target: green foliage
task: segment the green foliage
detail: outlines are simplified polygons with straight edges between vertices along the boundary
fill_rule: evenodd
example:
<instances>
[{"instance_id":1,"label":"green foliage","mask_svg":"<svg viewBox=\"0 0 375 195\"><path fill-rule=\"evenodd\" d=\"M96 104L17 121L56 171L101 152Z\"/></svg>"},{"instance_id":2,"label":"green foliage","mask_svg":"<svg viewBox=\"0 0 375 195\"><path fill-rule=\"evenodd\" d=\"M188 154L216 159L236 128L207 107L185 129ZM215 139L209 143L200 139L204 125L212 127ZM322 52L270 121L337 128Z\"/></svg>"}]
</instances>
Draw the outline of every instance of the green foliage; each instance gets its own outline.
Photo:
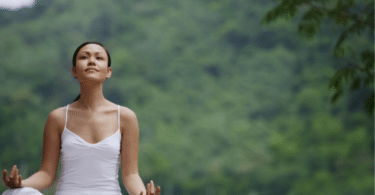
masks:
<instances>
[{"instance_id":1,"label":"green foliage","mask_svg":"<svg viewBox=\"0 0 375 195\"><path fill-rule=\"evenodd\" d=\"M298 28L298 32L302 35L306 35L309 39L313 37L317 32L320 27L321 23L322 18L323 20L324 15L323 11L312 8L310 8L310 10L305 13Z\"/></svg>"},{"instance_id":2,"label":"green foliage","mask_svg":"<svg viewBox=\"0 0 375 195\"><path fill-rule=\"evenodd\" d=\"M309 5L310 9L305 12L298 27L299 34L303 36L305 35L307 39L313 38L317 33L320 27L322 20L325 20L327 17L333 19L335 26L342 25L346 28L339 37L334 47L334 53L335 57L342 58L345 56L345 49L341 46L343 42L349 38L355 33L359 35L368 28L373 29L374 27L373 17L374 11L374 2L367 2L365 7L361 12L364 16L356 13L354 14L349 12L350 9L359 5L363 5L365 2L361 1L355 4L353 0L343 1L345 0L329 1L333 3L336 2L335 8L331 9L320 6L315 3L322 3L318 1L282 0L281 3L272 10L268 11L261 21L261 24L267 24L281 17L286 16L293 18L294 17L298 6ZM329 88L333 88L336 91L331 99L331 103L335 103L338 98L343 95L343 91L341 87L341 80L348 79L348 75L350 74L352 79L357 70L350 67L348 67L342 70L338 70L330 80ZM365 71L368 75L374 75L373 70L366 67L373 67L373 48L361 53L362 63L365 64L365 69L358 68L362 71ZM370 108L373 97L371 95L366 100L365 110L371 117L373 114L373 107ZM354 90L358 88L358 83L365 79L361 77L357 77L353 82L351 89ZM368 78L364 82L364 87L372 87ZM372 60L372 64L368 63ZM373 81L373 76L371 78Z\"/></svg>"}]
</instances>

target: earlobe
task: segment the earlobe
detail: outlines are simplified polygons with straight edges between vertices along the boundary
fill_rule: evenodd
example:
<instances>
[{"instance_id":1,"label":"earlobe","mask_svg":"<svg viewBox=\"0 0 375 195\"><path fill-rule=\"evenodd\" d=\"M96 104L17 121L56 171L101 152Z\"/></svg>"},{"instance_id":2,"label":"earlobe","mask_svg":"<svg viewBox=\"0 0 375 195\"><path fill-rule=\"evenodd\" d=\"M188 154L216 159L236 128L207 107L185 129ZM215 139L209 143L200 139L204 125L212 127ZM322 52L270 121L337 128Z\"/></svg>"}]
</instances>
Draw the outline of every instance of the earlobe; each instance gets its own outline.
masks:
<instances>
[{"instance_id":1,"label":"earlobe","mask_svg":"<svg viewBox=\"0 0 375 195\"><path fill-rule=\"evenodd\" d=\"M110 66L107 71L107 75L106 78L110 78L112 73L112 69Z\"/></svg>"},{"instance_id":2,"label":"earlobe","mask_svg":"<svg viewBox=\"0 0 375 195\"><path fill-rule=\"evenodd\" d=\"M72 74L73 78L76 78L75 74L76 72L76 67L72 67Z\"/></svg>"}]
</instances>

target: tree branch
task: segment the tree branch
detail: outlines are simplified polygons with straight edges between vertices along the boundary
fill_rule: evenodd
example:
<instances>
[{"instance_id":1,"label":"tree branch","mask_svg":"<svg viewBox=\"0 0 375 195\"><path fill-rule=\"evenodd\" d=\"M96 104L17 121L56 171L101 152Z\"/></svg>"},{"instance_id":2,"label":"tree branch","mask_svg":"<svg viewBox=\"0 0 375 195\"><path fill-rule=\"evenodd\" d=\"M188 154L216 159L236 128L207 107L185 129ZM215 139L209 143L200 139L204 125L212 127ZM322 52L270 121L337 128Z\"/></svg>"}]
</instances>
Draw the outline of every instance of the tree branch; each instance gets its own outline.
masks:
<instances>
[{"instance_id":1,"label":"tree branch","mask_svg":"<svg viewBox=\"0 0 375 195\"><path fill-rule=\"evenodd\" d=\"M373 23L366 23L359 19L357 15L348 13L343 11L344 12L340 12L335 10L335 11L332 12L336 13L342 17L348 18L354 20L358 23L364 23L369 25L372 26L375 24ZM311 6L315 8L323 11L327 13L328 13L331 11L321 6L315 5L308 1L304 1L303 3ZM365 9L361 11L361 13L367 9L367 6Z\"/></svg>"}]
</instances>

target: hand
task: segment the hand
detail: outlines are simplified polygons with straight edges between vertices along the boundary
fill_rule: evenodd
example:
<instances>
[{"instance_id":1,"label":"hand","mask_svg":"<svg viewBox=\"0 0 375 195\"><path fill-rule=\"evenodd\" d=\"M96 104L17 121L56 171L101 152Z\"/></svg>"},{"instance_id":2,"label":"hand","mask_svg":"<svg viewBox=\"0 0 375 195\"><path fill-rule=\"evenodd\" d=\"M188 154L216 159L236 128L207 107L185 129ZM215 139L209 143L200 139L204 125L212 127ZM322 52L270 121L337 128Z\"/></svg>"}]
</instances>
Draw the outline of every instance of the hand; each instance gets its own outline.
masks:
<instances>
[{"instance_id":1,"label":"hand","mask_svg":"<svg viewBox=\"0 0 375 195\"><path fill-rule=\"evenodd\" d=\"M160 195L161 188L160 187L160 186L157 187L156 192L155 194L155 187L153 182L151 179L151 182L147 184L146 195ZM139 194L142 195L143 195L143 191Z\"/></svg>"},{"instance_id":2,"label":"hand","mask_svg":"<svg viewBox=\"0 0 375 195\"><path fill-rule=\"evenodd\" d=\"M7 178L7 170L4 170L3 173L3 179L6 186L12 189L17 188L21 188L22 186L22 179L21 175L18 175L18 170L16 166L17 165L14 165L11 171L9 178Z\"/></svg>"}]
</instances>

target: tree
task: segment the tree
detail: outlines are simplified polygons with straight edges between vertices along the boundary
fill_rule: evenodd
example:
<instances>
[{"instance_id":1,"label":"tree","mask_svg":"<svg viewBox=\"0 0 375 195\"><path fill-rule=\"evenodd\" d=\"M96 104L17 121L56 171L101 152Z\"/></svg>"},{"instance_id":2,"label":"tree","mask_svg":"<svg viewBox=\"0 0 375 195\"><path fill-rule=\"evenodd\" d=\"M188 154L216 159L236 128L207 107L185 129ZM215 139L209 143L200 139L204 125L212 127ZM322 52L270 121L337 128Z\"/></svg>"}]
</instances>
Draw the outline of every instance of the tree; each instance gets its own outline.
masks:
<instances>
[{"instance_id":1,"label":"tree","mask_svg":"<svg viewBox=\"0 0 375 195\"><path fill-rule=\"evenodd\" d=\"M262 25L267 24L279 18L291 19L295 16L299 8L307 5L309 9L304 14L299 24L298 29L299 34L309 39L313 38L319 29L322 20L329 18L334 20L333 29L335 32L335 27L342 24L344 28L335 45L333 53L336 59L345 57L345 48L342 46L343 42L356 35L359 35L368 29L370 30L369 37L373 41L368 41L369 47L360 52L361 63L359 64L350 59L346 61L347 66L337 71L330 79L329 87L335 90L334 96L330 98L333 105L343 93L343 79L348 82L351 78L351 85L350 90L353 91L361 87L363 82L363 87L368 87L373 91L366 100L364 110L372 117L374 110L374 91L373 87L374 71L374 49L373 45L374 39L373 35L374 25L373 19L374 13L374 1L366 0L332 0L328 1L316 0L281 0L281 3L271 10L267 12L261 21ZM352 8L359 8L362 10L358 13L354 13ZM329 4L336 4L335 8L327 8ZM353 47L348 45L347 50L353 52ZM367 76L360 76L356 73L362 73ZM353 55L359 55L357 50Z\"/></svg>"}]
</instances>

